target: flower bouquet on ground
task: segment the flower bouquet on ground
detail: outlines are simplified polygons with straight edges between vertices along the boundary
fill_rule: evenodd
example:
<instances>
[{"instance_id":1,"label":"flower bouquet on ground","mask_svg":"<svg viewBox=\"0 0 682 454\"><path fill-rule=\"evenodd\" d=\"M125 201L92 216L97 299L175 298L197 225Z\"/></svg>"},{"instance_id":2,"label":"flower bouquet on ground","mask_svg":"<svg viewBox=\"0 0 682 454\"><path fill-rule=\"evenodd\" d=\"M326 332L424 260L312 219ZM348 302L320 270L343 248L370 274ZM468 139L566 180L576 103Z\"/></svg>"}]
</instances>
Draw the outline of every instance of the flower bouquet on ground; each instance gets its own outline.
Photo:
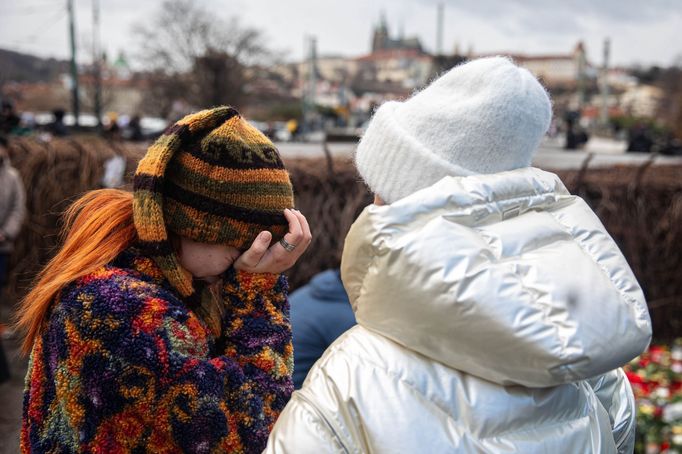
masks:
<instances>
[{"instance_id":1,"label":"flower bouquet on ground","mask_svg":"<svg viewBox=\"0 0 682 454\"><path fill-rule=\"evenodd\" d=\"M624 368L633 390L637 405L637 440L635 452L643 454L674 453L682 454L682 338L677 340L671 345L653 345L644 353L630 362Z\"/></svg>"}]
</instances>

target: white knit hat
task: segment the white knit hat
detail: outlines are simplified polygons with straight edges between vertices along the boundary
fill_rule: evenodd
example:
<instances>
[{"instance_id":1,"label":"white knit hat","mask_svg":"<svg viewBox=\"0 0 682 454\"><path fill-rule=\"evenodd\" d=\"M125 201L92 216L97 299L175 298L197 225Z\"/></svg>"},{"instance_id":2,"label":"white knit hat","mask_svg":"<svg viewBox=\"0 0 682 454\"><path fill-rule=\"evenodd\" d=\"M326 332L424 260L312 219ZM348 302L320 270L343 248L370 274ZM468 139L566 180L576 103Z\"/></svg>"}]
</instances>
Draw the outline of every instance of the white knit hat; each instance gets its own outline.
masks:
<instances>
[{"instance_id":1,"label":"white knit hat","mask_svg":"<svg viewBox=\"0 0 682 454\"><path fill-rule=\"evenodd\" d=\"M552 112L548 94L533 75L503 56L475 60L452 69L405 102L387 102L377 110L358 146L355 159L358 170L368 186L386 202L391 203L423 188L430 186L446 176L453 175L463 176L478 173L494 173L529 166L533 155L550 124Z\"/></svg>"}]
</instances>

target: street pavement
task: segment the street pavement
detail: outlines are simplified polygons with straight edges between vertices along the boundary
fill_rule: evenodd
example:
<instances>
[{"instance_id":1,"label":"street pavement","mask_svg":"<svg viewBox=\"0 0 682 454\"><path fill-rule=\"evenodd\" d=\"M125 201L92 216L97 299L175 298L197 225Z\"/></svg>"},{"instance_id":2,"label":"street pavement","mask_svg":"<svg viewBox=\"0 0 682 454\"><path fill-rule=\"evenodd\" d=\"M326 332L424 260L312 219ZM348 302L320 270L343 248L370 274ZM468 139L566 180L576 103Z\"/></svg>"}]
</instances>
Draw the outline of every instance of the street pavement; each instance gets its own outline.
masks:
<instances>
[{"instance_id":1,"label":"street pavement","mask_svg":"<svg viewBox=\"0 0 682 454\"><path fill-rule=\"evenodd\" d=\"M590 139L585 150L567 151L562 149L561 139L546 139L540 146L533 161L533 166L545 169L562 170L579 169L591 154L589 168L604 167L615 165L640 165L651 159L651 155L647 153L625 153L626 144L620 141L598 138ZM284 158L311 158L323 156L323 143L284 142L275 144ZM329 143L327 146L332 156L338 158L351 158L356 147L356 143ZM682 157L656 156L654 160L654 165L678 164L682 165Z\"/></svg>"},{"instance_id":2,"label":"street pavement","mask_svg":"<svg viewBox=\"0 0 682 454\"><path fill-rule=\"evenodd\" d=\"M27 359L19 356L19 341L16 339L1 340L10 364L10 368L12 376L9 381L0 384L0 454L13 454L19 452L19 441L21 425L23 390L23 382L27 367Z\"/></svg>"}]
</instances>

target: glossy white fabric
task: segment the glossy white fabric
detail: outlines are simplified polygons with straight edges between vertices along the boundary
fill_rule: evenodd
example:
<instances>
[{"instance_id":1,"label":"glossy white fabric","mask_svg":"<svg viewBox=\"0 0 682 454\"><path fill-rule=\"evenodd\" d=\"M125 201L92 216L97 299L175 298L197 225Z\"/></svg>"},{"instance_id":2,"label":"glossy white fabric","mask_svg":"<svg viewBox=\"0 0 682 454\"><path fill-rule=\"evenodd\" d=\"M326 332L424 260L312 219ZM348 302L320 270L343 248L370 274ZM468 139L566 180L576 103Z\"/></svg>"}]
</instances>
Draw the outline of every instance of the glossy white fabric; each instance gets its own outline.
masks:
<instances>
[{"instance_id":1,"label":"glossy white fabric","mask_svg":"<svg viewBox=\"0 0 682 454\"><path fill-rule=\"evenodd\" d=\"M360 324L338 339L312 369L301 391L295 394L272 431L267 451L294 453L343 452L631 452L634 439L634 403L629 385L618 367L645 350L651 337L651 326L643 294L623 256L592 211L580 198L570 195L557 176L531 167L497 174L445 178L438 183L387 206L369 206L350 230L343 253L342 277Z\"/></svg>"}]
</instances>

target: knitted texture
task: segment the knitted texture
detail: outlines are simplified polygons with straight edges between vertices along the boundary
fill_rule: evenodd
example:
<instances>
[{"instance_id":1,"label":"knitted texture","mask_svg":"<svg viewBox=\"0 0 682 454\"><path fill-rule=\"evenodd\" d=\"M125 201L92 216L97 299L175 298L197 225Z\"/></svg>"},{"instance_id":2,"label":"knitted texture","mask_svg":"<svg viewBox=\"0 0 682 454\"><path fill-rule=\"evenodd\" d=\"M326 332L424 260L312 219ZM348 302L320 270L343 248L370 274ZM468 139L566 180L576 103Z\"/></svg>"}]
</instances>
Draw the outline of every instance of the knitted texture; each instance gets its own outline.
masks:
<instances>
[{"instance_id":1,"label":"knitted texture","mask_svg":"<svg viewBox=\"0 0 682 454\"><path fill-rule=\"evenodd\" d=\"M76 281L62 291L42 335L34 344L26 380L21 447L22 452L82 452L103 453L148 452L161 453L262 452L269 432L292 391L292 357L291 334L288 318L287 285L284 276L252 274L230 270L225 277L222 292L226 305L222 336L215 338L195 314L186 308L154 261L130 248L113 263Z\"/></svg>"},{"instance_id":2,"label":"knitted texture","mask_svg":"<svg viewBox=\"0 0 682 454\"><path fill-rule=\"evenodd\" d=\"M529 166L533 155L549 126L551 118L551 103L547 92L530 72L513 64L511 60L500 56L476 60L453 68L405 102L387 102L380 107L373 117L357 149L355 160L359 172L369 187L385 201L390 203L434 184L445 176L464 176L476 173L494 173Z\"/></svg>"},{"instance_id":3,"label":"knitted texture","mask_svg":"<svg viewBox=\"0 0 682 454\"><path fill-rule=\"evenodd\" d=\"M277 242L287 231L287 222L282 210L294 206L291 182L278 153L271 141L241 117L235 109L228 107L219 107L189 115L172 126L150 147L138 166L134 179L134 218L138 236L174 287L186 298L194 293L191 277L179 264L168 239L168 230L199 242L229 245L246 250L261 231L268 230L273 234L273 240Z\"/></svg>"}]
</instances>

